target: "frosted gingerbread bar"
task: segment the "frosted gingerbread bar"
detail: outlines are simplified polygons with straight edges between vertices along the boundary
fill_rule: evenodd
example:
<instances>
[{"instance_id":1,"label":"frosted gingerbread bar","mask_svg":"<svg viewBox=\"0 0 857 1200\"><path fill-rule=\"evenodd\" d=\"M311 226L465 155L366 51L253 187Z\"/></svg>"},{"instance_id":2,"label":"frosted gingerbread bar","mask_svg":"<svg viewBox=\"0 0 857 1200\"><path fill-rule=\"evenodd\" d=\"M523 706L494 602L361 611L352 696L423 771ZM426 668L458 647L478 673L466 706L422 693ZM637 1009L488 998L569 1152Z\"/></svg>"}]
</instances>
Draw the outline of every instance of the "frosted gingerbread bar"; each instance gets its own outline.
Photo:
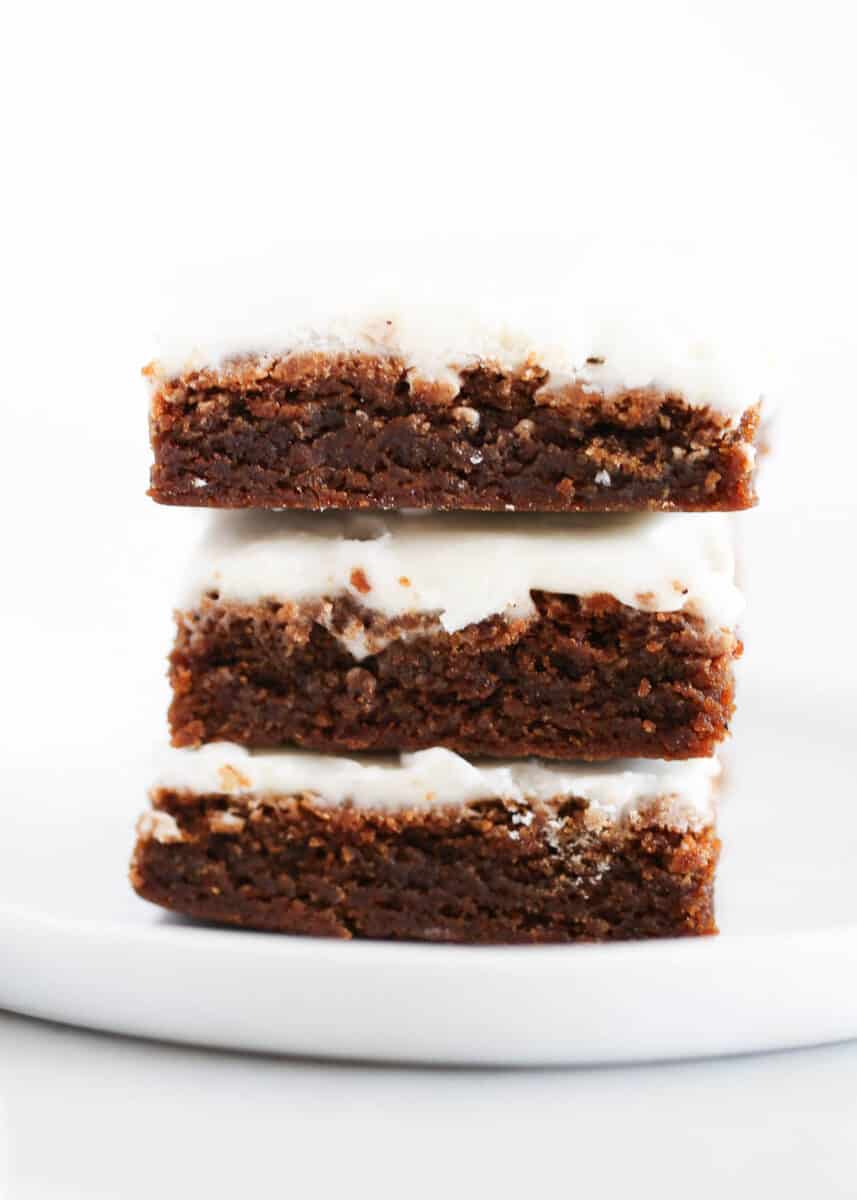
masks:
<instances>
[{"instance_id":1,"label":"frosted gingerbread bar","mask_svg":"<svg viewBox=\"0 0 857 1200\"><path fill-rule=\"evenodd\" d=\"M179 914L232 925L294 934L472 943L515 943L601 941L715 933L713 886L718 853L713 794L719 766L715 759L680 763L620 762L593 767L538 763L474 764L439 748L380 762L288 752L254 753L221 743L196 750L173 750L165 760L152 793L152 809L142 817L130 876L140 896Z\"/></svg>"},{"instance_id":2,"label":"frosted gingerbread bar","mask_svg":"<svg viewBox=\"0 0 857 1200\"><path fill-rule=\"evenodd\" d=\"M484 320L477 309L415 309L392 304L306 325L289 309L265 331L252 329L180 342L144 370L150 387L151 496L160 503L194 506L316 509L413 508L520 511L740 510L755 504L754 468L761 396L756 376L729 361L730 347L702 344L668 324L642 329L606 318L567 324L554 313L548 329L525 314L501 321Z\"/></svg>"},{"instance_id":3,"label":"frosted gingerbread bar","mask_svg":"<svg viewBox=\"0 0 857 1200\"><path fill-rule=\"evenodd\" d=\"M177 634L170 665L172 738L177 747L224 740L255 748L295 746L338 754L354 751L412 751L439 746L470 756L606 759L622 756L675 759L708 756L726 734L733 707L733 661L742 651L735 625L743 603L735 584L728 518L721 515L650 514L608 515L263 513L217 513L192 565L177 611Z\"/></svg>"}]
</instances>

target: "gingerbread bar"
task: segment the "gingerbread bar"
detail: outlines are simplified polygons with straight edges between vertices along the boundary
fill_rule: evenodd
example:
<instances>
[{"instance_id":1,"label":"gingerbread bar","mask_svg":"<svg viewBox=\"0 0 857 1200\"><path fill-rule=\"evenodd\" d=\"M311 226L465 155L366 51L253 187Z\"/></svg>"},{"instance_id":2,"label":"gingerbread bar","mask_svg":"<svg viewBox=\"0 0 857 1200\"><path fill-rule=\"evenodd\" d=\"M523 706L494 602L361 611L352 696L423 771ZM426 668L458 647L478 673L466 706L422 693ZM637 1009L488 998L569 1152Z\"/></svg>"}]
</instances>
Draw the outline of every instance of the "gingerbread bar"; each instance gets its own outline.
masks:
<instances>
[{"instance_id":1,"label":"gingerbread bar","mask_svg":"<svg viewBox=\"0 0 857 1200\"><path fill-rule=\"evenodd\" d=\"M350 313L301 321L302 305L291 302L256 327L251 320L236 328L213 320L207 335L171 346L144 370L150 385L150 430L154 457L149 494L160 503L233 508L411 508L525 511L740 510L755 504L755 450L762 386L755 370L743 369L732 338L720 349L674 318L658 322L600 304L572 319L568 296L543 302L535 315L523 304L492 319L477 304L416 306L397 301L356 304Z\"/></svg>"},{"instance_id":2,"label":"gingerbread bar","mask_svg":"<svg viewBox=\"0 0 857 1200\"><path fill-rule=\"evenodd\" d=\"M733 662L742 649L734 627L743 602L735 586L728 519L722 516L657 515L327 514L218 513L190 572L171 660L171 731L176 747L223 740L259 749L292 746L338 754L354 751L413 751L439 746L470 756L605 759L619 757L678 759L711 755L727 731L733 707Z\"/></svg>"},{"instance_id":3,"label":"gingerbread bar","mask_svg":"<svg viewBox=\"0 0 857 1200\"><path fill-rule=\"evenodd\" d=\"M221 744L169 753L151 796L153 808L142 817L130 875L140 896L181 915L255 929L322 936L472 943L574 942L714 934L713 885L718 853L713 794L718 768L716 759L680 763L620 762L592 767L528 762L476 765L438 748L384 762L318 756L296 752L250 753L237 746Z\"/></svg>"}]
</instances>

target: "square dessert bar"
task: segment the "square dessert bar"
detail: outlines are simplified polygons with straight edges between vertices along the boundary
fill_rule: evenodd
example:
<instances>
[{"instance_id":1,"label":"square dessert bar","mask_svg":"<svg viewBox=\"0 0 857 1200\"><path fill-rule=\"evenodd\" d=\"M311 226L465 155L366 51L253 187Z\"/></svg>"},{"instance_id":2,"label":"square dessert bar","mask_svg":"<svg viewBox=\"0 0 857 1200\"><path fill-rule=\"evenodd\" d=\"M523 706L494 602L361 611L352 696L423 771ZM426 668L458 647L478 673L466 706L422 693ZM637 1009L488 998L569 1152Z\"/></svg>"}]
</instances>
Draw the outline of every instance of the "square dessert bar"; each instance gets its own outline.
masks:
<instances>
[{"instance_id":1,"label":"square dessert bar","mask_svg":"<svg viewBox=\"0 0 857 1200\"><path fill-rule=\"evenodd\" d=\"M384 762L319 756L297 752L251 753L224 742L195 751L171 750L151 795L153 808L141 818L130 878L140 896L180 914L249 928L320 936L478 943L572 942L714 934L713 887L718 854L713 793L719 765L712 759L679 763L620 762L592 767L528 762L476 765L440 748Z\"/></svg>"},{"instance_id":2,"label":"square dessert bar","mask_svg":"<svg viewBox=\"0 0 857 1200\"><path fill-rule=\"evenodd\" d=\"M276 513L217 513L194 563L177 615L177 634L169 671L174 695L169 714L174 745L183 748L221 740L259 749L293 746L336 754L358 751L414 751L440 746L470 756L600 759L631 757L674 759L709 756L726 733L733 707L733 662L742 649L734 628L743 601L734 583L729 518L716 515L565 515Z\"/></svg>"},{"instance_id":3,"label":"square dessert bar","mask_svg":"<svg viewBox=\"0 0 857 1200\"><path fill-rule=\"evenodd\" d=\"M389 351L312 349L298 341L288 350L236 355L219 361L155 362L145 370L151 385L150 433L154 457L149 495L164 504L269 508L412 508L528 511L739 510L755 504L754 468L760 397L699 392L683 379L617 372L601 354L576 360L531 349L527 340L510 356L501 338L421 362L426 353L391 335ZM369 345L366 332L355 325L353 345Z\"/></svg>"},{"instance_id":4,"label":"square dessert bar","mask_svg":"<svg viewBox=\"0 0 857 1200\"><path fill-rule=\"evenodd\" d=\"M755 504L754 465L760 406L773 377L770 356L752 319L741 311L733 280L716 279L716 268L670 250L617 253L616 248L505 239L497 246L470 239L466 245L381 246L324 254L292 246L285 261L256 264L237 282L226 267L182 302L156 357L147 368L153 460L150 495L162 503L217 507L561 511L738 510Z\"/></svg>"}]
</instances>

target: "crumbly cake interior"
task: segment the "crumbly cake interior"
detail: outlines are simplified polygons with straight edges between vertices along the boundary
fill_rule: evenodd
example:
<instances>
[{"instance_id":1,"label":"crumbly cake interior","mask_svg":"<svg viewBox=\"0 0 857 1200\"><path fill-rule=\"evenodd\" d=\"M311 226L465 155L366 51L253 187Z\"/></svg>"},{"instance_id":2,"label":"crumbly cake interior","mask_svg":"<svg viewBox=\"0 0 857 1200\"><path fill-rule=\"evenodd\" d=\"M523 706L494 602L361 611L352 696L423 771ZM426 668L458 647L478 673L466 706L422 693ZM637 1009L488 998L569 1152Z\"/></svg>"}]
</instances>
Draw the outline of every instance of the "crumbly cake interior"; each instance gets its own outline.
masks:
<instances>
[{"instance_id":1,"label":"crumbly cake interior","mask_svg":"<svg viewBox=\"0 0 857 1200\"><path fill-rule=\"evenodd\" d=\"M491 798L459 808L382 812L318 806L309 797L201 795L161 788L152 795L155 812L142 820L132 868L132 884L143 898L189 916L255 929L344 938L379 938L475 943L517 943L599 941L715 933L712 884L720 845L711 827L682 832L661 827L654 817L593 829L586 818L586 802L569 796L551 816L542 809Z\"/></svg>"},{"instance_id":2,"label":"crumbly cake interior","mask_svg":"<svg viewBox=\"0 0 857 1200\"><path fill-rule=\"evenodd\" d=\"M392 622L344 597L308 605L224 603L210 596L197 611L180 613L170 670L173 698L169 715L174 745L187 747L218 739L257 748L291 745L328 752L410 750L441 746L468 756L575 758L593 760L621 757L676 759L709 756L726 733L733 708L733 660L742 650L733 633L711 629L687 613L647 613L624 606L610 596L578 597L536 592L534 617L514 621L496 616L451 634L417 616ZM343 635L375 652L357 660L343 643Z\"/></svg>"},{"instance_id":3,"label":"crumbly cake interior","mask_svg":"<svg viewBox=\"0 0 857 1200\"><path fill-rule=\"evenodd\" d=\"M315 353L253 360L192 372L158 384L153 396L150 426L155 459L149 493L161 503L228 507L506 509L522 511L739 510L755 504L752 445L758 425L758 408L751 408L736 422L724 413L685 402L681 395L645 388L604 395L574 383L551 389L548 374L535 364L514 372L485 364L461 370L458 391L442 381L413 381L404 363L393 358Z\"/></svg>"}]
</instances>

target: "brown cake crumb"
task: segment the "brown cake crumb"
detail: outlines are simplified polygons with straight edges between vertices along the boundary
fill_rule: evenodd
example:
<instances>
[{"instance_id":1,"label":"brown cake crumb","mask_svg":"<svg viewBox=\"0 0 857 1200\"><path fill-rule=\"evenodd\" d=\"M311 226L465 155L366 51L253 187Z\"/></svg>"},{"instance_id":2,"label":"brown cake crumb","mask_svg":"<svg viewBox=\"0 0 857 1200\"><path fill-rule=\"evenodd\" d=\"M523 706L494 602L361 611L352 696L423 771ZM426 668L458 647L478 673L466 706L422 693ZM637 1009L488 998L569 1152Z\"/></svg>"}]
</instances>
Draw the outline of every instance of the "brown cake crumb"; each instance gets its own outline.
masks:
<instances>
[{"instance_id":1,"label":"brown cake crumb","mask_svg":"<svg viewBox=\"0 0 857 1200\"><path fill-rule=\"evenodd\" d=\"M551 814L492 798L468 807L394 812L319 807L306 797L199 795L162 789L152 795L156 814L171 818L167 836L160 838L151 822L142 821L131 870L132 884L142 897L175 912L206 920L263 930L344 938L370 938L471 943L520 943L598 941L714 934L713 881L720 845L711 827L693 833L659 826L657 809L636 821L594 829L586 818L586 801L569 798Z\"/></svg>"},{"instance_id":2,"label":"brown cake crumb","mask_svg":"<svg viewBox=\"0 0 857 1200\"><path fill-rule=\"evenodd\" d=\"M700 618L684 613L640 612L608 596L581 597L536 592L534 617L510 621L499 615L449 634L431 617L419 615L391 620L347 597L285 607L272 601L244 605L207 598L198 610L180 613L170 669L173 697L169 715L174 745L185 747L220 739L256 749L292 745L325 752L420 750L438 745L468 756L606 759L615 757L682 758L709 756L726 734L733 707L733 660L742 652L740 643L730 631L711 631ZM352 637L371 652L356 659L336 634Z\"/></svg>"},{"instance_id":3,"label":"brown cake crumb","mask_svg":"<svg viewBox=\"0 0 857 1200\"><path fill-rule=\"evenodd\" d=\"M362 568L356 568L351 571L350 578L351 585L359 592L365 595L372 589Z\"/></svg>"},{"instance_id":4,"label":"brown cake crumb","mask_svg":"<svg viewBox=\"0 0 857 1200\"><path fill-rule=\"evenodd\" d=\"M460 391L410 379L406 364L393 358L316 353L240 360L155 383L149 424L154 455L150 493L160 503L218 507L325 508L419 508L535 511L738 510L755 504L752 448L758 425L758 407L748 410L736 425L712 409L690 405L678 394L645 388L606 395L572 384L551 388L549 375L535 363L514 374L488 362L462 370Z\"/></svg>"}]
</instances>

